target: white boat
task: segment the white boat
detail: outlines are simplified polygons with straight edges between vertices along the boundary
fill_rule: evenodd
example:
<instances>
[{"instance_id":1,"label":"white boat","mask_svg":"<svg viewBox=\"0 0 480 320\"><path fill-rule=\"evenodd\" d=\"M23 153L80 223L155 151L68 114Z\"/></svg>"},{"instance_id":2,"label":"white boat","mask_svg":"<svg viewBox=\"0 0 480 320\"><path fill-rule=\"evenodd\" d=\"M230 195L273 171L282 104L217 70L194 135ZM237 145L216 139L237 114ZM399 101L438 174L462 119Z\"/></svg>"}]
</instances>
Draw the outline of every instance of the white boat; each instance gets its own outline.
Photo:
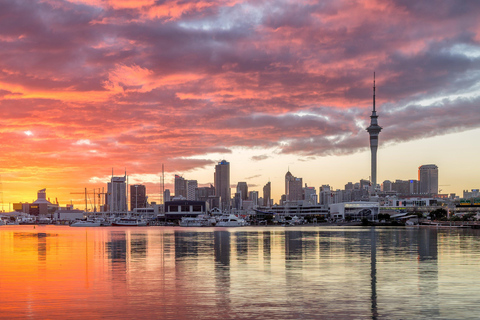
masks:
<instances>
[{"instance_id":1,"label":"white boat","mask_svg":"<svg viewBox=\"0 0 480 320\"><path fill-rule=\"evenodd\" d=\"M182 227L202 227L202 220L197 217L182 217L182 218L179 224Z\"/></svg>"},{"instance_id":2,"label":"white boat","mask_svg":"<svg viewBox=\"0 0 480 320\"><path fill-rule=\"evenodd\" d=\"M180 222L180 226L185 227L208 227L215 226L216 222L215 218L208 215L199 215L196 217L183 217Z\"/></svg>"},{"instance_id":3,"label":"white boat","mask_svg":"<svg viewBox=\"0 0 480 320\"><path fill-rule=\"evenodd\" d=\"M79 220L81 221L77 221L71 224L70 227L98 227L102 224L101 223L100 221L88 220Z\"/></svg>"},{"instance_id":4,"label":"white boat","mask_svg":"<svg viewBox=\"0 0 480 320\"><path fill-rule=\"evenodd\" d=\"M244 226L248 225L244 219L236 216L232 214L228 215L222 216L220 216L216 224L217 227L237 227Z\"/></svg>"},{"instance_id":5,"label":"white boat","mask_svg":"<svg viewBox=\"0 0 480 320\"><path fill-rule=\"evenodd\" d=\"M123 218L116 220L110 225L115 226L145 226L147 225L147 221L133 218Z\"/></svg>"}]
</instances>

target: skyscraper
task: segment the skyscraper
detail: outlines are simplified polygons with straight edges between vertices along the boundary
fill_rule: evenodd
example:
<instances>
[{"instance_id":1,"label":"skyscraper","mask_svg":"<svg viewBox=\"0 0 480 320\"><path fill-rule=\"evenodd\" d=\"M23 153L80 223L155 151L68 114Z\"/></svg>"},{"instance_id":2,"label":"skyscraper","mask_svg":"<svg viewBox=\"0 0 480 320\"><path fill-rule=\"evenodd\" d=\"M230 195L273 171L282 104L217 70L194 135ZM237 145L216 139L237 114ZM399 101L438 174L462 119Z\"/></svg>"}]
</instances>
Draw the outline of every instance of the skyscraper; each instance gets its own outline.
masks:
<instances>
[{"instance_id":1,"label":"skyscraper","mask_svg":"<svg viewBox=\"0 0 480 320\"><path fill-rule=\"evenodd\" d=\"M111 181L107 185L107 204L109 207L110 212L126 212L127 210L126 179L126 175L122 177L113 177L112 175Z\"/></svg>"},{"instance_id":2,"label":"skyscraper","mask_svg":"<svg viewBox=\"0 0 480 320\"><path fill-rule=\"evenodd\" d=\"M141 185L135 184L137 185L130 185L130 206L131 210L135 209L136 208L146 208L147 199L146 194L146 189L145 185Z\"/></svg>"},{"instance_id":3,"label":"skyscraper","mask_svg":"<svg viewBox=\"0 0 480 320\"><path fill-rule=\"evenodd\" d=\"M374 72L373 93L373 110L371 116L370 115L371 121L370 126L366 130L368 131L370 138L371 160L371 175L372 189L375 190L377 183L377 160L378 138L379 134L382 129L378 124L377 119L378 117L376 113L375 106L375 74Z\"/></svg>"},{"instance_id":4,"label":"skyscraper","mask_svg":"<svg viewBox=\"0 0 480 320\"><path fill-rule=\"evenodd\" d=\"M216 196L221 196L221 208L222 210L231 208L230 207L231 194L230 187L230 164L225 160L220 161L215 167L214 181L215 183L215 190Z\"/></svg>"},{"instance_id":5,"label":"skyscraper","mask_svg":"<svg viewBox=\"0 0 480 320\"><path fill-rule=\"evenodd\" d=\"M289 201L298 201L303 199L303 189L302 178L297 178L295 177L288 171L285 176L285 190L286 200Z\"/></svg>"},{"instance_id":6,"label":"skyscraper","mask_svg":"<svg viewBox=\"0 0 480 320\"><path fill-rule=\"evenodd\" d=\"M186 183L187 187L186 196L187 200L195 200L195 191L198 187L198 183L197 180L187 180Z\"/></svg>"},{"instance_id":7,"label":"skyscraper","mask_svg":"<svg viewBox=\"0 0 480 320\"><path fill-rule=\"evenodd\" d=\"M175 175L174 187L175 191L175 197L181 196L182 197L187 198L187 180L179 175Z\"/></svg>"},{"instance_id":8,"label":"skyscraper","mask_svg":"<svg viewBox=\"0 0 480 320\"><path fill-rule=\"evenodd\" d=\"M419 167L418 172L418 177L420 188L419 192L422 194L438 194L438 167L432 163L428 165L423 165Z\"/></svg>"},{"instance_id":9,"label":"skyscraper","mask_svg":"<svg viewBox=\"0 0 480 320\"><path fill-rule=\"evenodd\" d=\"M269 207L272 205L271 196L271 182L268 182L263 188L263 201L264 201L263 205L267 207Z\"/></svg>"},{"instance_id":10,"label":"skyscraper","mask_svg":"<svg viewBox=\"0 0 480 320\"><path fill-rule=\"evenodd\" d=\"M247 200L248 198L248 186L246 182L238 182L237 185L237 193L241 193L241 196L242 200Z\"/></svg>"}]
</instances>

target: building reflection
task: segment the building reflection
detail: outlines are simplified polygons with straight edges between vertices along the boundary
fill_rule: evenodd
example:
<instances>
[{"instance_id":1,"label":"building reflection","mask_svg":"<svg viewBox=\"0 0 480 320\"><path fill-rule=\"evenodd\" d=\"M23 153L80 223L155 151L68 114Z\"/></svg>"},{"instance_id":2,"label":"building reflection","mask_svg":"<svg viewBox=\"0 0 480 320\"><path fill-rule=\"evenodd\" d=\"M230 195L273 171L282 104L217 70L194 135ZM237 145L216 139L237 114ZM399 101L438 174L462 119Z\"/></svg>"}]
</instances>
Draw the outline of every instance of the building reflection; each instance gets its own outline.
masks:
<instances>
[{"instance_id":1,"label":"building reflection","mask_svg":"<svg viewBox=\"0 0 480 320\"><path fill-rule=\"evenodd\" d=\"M429 228L424 228L418 231L418 253L419 269L418 267L419 298L425 307L420 311L420 314L426 317L436 318L440 316L440 307L438 303L439 299L439 291L438 284L439 280L438 269L438 230Z\"/></svg>"}]
</instances>

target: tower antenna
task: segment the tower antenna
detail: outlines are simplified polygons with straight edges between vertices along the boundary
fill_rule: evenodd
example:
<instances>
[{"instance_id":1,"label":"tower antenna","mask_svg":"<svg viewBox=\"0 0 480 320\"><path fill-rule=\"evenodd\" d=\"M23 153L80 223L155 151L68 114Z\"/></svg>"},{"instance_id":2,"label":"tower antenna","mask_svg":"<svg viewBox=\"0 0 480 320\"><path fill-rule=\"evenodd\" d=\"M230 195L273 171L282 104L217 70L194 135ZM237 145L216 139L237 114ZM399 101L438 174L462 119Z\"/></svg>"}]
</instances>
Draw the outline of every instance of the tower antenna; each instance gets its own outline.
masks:
<instances>
[{"instance_id":1,"label":"tower antenna","mask_svg":"<svg viewBox=\"0 0 480 320\"><path fill-rule=\"evenodd\" d=\"M375 91L376 87L375 84L375 72L374 70L373 81L373 110L375 113Z\"/></svg>"}]
</instances>

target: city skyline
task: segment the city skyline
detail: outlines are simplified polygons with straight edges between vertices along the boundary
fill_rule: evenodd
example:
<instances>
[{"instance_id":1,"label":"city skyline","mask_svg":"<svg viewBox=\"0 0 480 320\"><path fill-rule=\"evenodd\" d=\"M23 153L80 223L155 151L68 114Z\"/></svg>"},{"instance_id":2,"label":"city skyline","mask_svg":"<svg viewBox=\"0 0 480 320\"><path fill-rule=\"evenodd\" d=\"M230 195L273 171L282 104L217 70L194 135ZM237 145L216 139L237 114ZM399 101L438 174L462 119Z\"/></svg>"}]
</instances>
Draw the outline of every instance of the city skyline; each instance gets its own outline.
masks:
<instances>
[{"instance_id":1,"label":"city skyline","mask_svg":"<svg viewBox=\"0 0 480 320\"><path fill-rule=\"evenodd\" d=\"M42 188L61 203L82 203L83 199L69 193L106 186L113 167L115 172L129 172L129 184L146 184L149 201L158 201L163 163L166 170L166 188L172 190L175 173L198 181L199 186L214 184L214 165L223 159L231 163L231 185L244 180L250 190L262 191L264 185L271 180L272 198L276 203L283 193L285 174L288 170L316 189L325 183L339 190L347 183L371 178L371 164L367 127L372 107L372 73L376 71L376 109L382 129L377 156L377 180L416 179L418 166L436 163L440 172L438 179L443 193L456 193L480 187L479 152L476 147L480 131L479 93L480 73L480 5L476 2L439 1L436 6L416 2L384 1L326 1L321 3L278 1L248 1L188 2L181 5L172 1L161 2L97 1L89 0L20 2L11 0L0 3L2 34L0 38L0 99L2 150L0 158L1 191L4 204L32 200Z\"/></svg>"}]
</instances>

